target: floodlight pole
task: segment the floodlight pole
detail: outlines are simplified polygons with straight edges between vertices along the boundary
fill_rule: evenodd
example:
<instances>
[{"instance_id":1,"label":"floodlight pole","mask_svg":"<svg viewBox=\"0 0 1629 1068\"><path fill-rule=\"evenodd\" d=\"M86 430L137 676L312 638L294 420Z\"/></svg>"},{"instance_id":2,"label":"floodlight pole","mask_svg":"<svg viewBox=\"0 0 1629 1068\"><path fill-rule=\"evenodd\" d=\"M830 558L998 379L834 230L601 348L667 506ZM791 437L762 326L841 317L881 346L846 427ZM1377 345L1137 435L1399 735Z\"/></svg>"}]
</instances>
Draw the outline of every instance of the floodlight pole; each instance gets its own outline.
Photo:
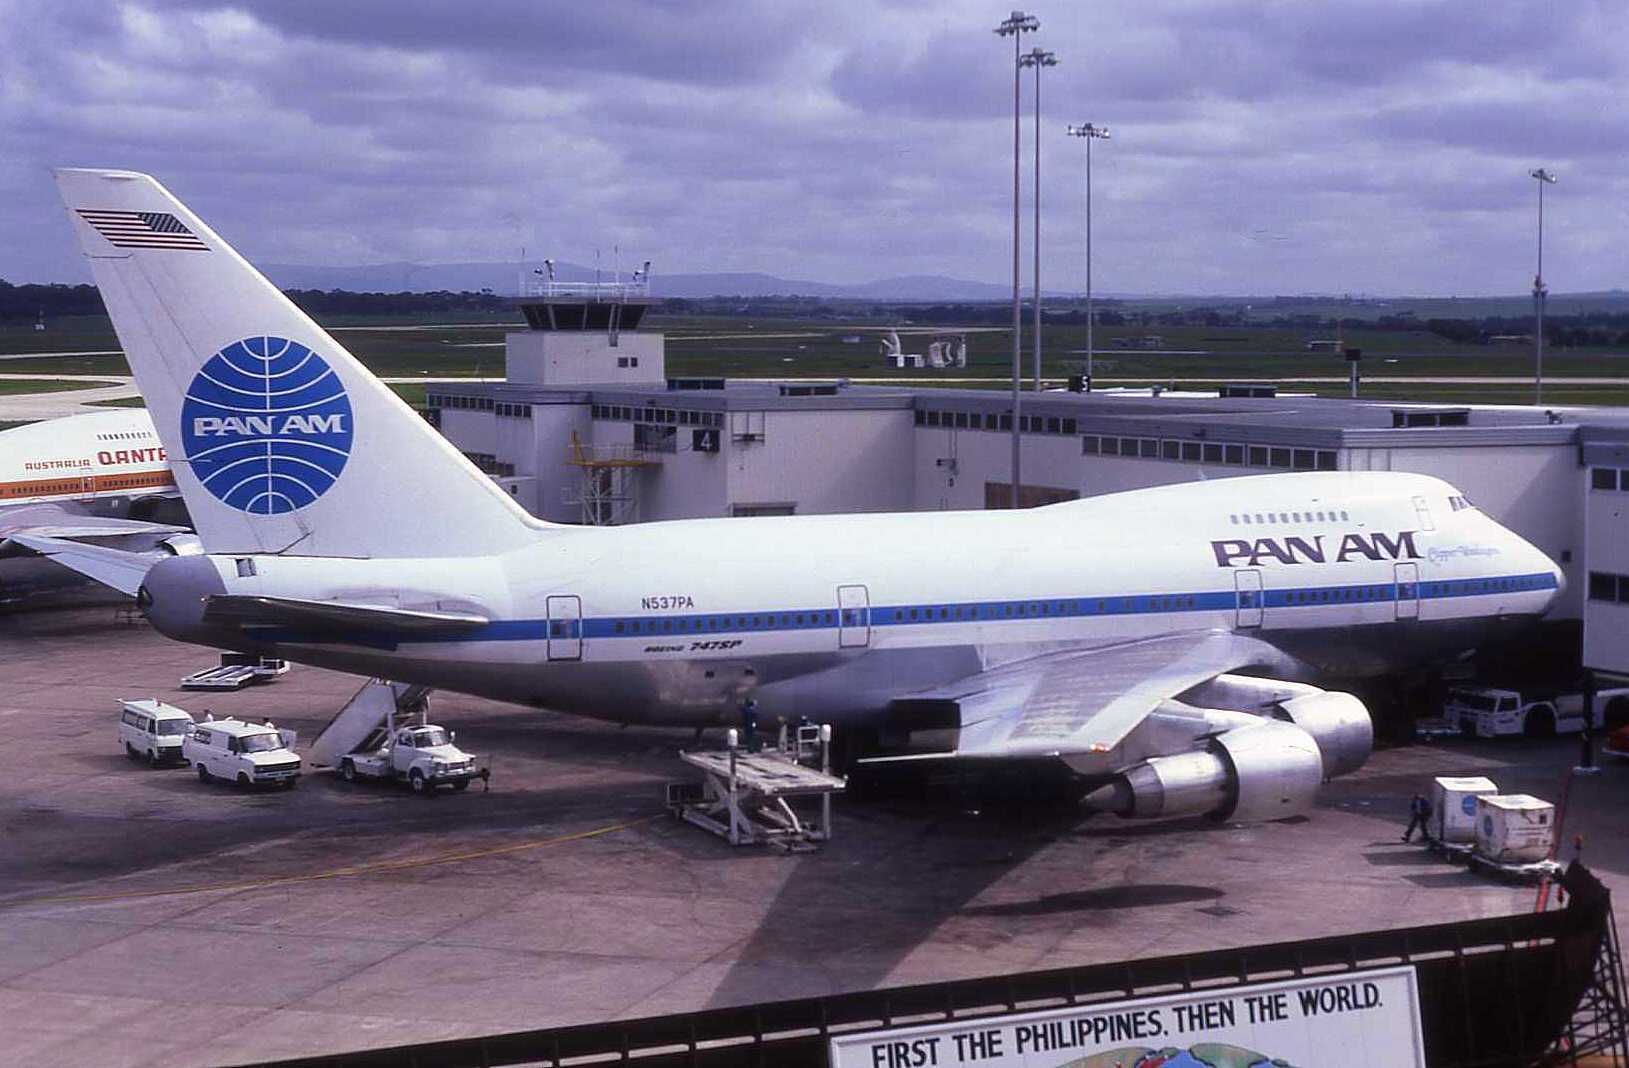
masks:
<instances>
[{"instance_id":1,"label":"floodlight pole","mask_svg":"<svg viewBox=\"0 0 1629 1068\"><path fill-rule=\"evenodd\" d=\"M1067 135L1085 138L1086 150L1085 193L1085 291L1087 315L1087 337L1085 387L1086 391L1091 391L1095 350L1094 339L1094 314L1092 276L1092 206L1091 157L1092 141L1096 139L1108 139L1110 135L1107 127L1087 123L1079 125L1069 125L1066 129Z\"/></svg>"},{"instance_id":2,"label":"floodlight pole","mask_svg":"<svg viewBox=\"0 0 1629 1068\"><path fill-rule=\"evenodd\" d=\"M1042 353L1041 329L1042 325L1040 267L1040 227L1041 185L1040 171L1041 153L1040 120L1041 116L1040 77L1042 68L1058 64L1055 55L1037 47L1021 57L1019 65L1035 69L1034 116L1034 139L1033 254L1034 258L1033 281L1033 390L1039 393L1041 389Z\"/></svg>"},{"instance_id":3,"label":"floodlight pole","mask_svg":"<svg viewBox=\"0 0 1629 1068\"><path fill-rule=\"evenodd\" d=\"M1038 30L1038 18L1015 9L994 31L1001 36L1012 36L1014 43L1013 205L1013 303L1012 372L1012 462L1010 507L1018 508L1021 482L1021 447L1020 424L1022 373L1021 369L1020 186L1021 118L1020 106L1021 33Z\"/></svg>"},{"instance_id":4,"label":"floodlight pole","mask_svg":"<svg viewBox=\"0 0 1629 1068\"><path fill-rule=\"evenodd\" d=\"M1545 185L1556 183L1557 178L1542 167L1530 172L1530 176L1538 181L1538 198L1537 265L1533 288L1536 326L1535 333L1535 405L1542 404L1542 389L1544 338L1544 309L1547 298L1547 289L1542 278L1543 234L1543 196Z\"/></svg>"}]
</instances>

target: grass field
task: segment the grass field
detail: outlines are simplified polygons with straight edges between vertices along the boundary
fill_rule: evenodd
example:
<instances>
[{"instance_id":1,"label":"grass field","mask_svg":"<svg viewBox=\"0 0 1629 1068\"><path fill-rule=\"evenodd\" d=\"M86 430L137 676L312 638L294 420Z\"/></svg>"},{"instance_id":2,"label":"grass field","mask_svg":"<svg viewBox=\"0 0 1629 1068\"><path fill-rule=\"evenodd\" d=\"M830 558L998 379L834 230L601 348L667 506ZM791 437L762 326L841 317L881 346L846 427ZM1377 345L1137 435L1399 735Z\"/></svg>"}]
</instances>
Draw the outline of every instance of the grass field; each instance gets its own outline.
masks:
<instances>
[{"instance_id":1,"label":"grass field","mask_svg":"<svg viewBox=\"0 0 1629 1068\"><path fill-rule=\"evenodd\" d=\"M674 376L873 378L923 385L952 384L1002 389L1011 370L1010 335L1003 331L968 333L970 365L953 376L986 381L947 384L936 372L890 370L882 365L876 323L853 324L824 319L652 316L646 323L667 335L667 372ZM1096 378L1151 384L1224 382L1245 379L1286 380L1286 388L1345 396L1345 383L1297 386L1287 380L1303 377L1345 378L1347 365L1339 355L1305 352L1306 342L1326 332L1270 327L1156 327L1098 327ZM503 335L518 323L416 323L405 318L346 323L335 331L339 339L371 369L384 376L500 376L503 370ZM1368 377L1526 377L1532 373L1532 352L1524 346L1494 347L1454 343L1427 333L1360 329L1348 332L1345 344L1364 349L1363 373ZM1629 404L1629 352L1553 349L1546 353L1547 398L1557 403ZM64 320L42 334L25 327L0 328L0 355L34 352L101 352L119 347L104 319ZM1497 383L1421 385L1370 384L1362 390L1366 397L1522 403L1530 396L1529 386ZM90 376L128 373L122 356L50 355L37 358L0 360L0 371ZM1045 376L1056 381L1081 370L1085 326L1053 323L1044 326ZM1160 334L1168 353L1113 348L1115 337L1138 337ZM1626 384L1566 386L1567 377L1623 378ZM924 351L929 338L907 333L904 339L908 351ZM1022 362L1028 376L1032 360L1027 338ZM422 404L423 387L401 392ZM946 326L944 333L958 334L965 328Z\"/></svg>"},{"instance_id":2,"label":"grass field","mask_svg":"<svg viewBox=\"0 0 1629 1068\"><path fill-rule=\"evenodd\" d=\"M35 394L100 387L115 386L118 382L81 379L20 380L14 379L0 379L0 396ZM0 372L5 369L0 364Z\"/></svg>"}]
</instances>

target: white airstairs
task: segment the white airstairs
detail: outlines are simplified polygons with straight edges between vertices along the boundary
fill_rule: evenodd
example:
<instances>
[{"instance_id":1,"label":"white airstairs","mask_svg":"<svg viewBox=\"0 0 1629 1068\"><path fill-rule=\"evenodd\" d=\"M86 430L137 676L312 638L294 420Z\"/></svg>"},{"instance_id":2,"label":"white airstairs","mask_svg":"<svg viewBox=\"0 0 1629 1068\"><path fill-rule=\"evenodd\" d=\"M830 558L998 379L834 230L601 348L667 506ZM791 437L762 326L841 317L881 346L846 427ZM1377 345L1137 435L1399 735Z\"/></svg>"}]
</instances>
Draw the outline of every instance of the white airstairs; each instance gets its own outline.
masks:
<instances>
[{"instance_id":1,"label":"white airstairs","mask_svg":"<svg viewBox=\"0 0 1629 1068\"><path fill-rule=\"evenodd\" d=\"M337 767L344 756L362 749L376 748L395 727L416 718L421 722L427 720L429 687L374 678L366 682L315 738L307 755L307 762L318 767Z\"/></svg>"}]
</instances>

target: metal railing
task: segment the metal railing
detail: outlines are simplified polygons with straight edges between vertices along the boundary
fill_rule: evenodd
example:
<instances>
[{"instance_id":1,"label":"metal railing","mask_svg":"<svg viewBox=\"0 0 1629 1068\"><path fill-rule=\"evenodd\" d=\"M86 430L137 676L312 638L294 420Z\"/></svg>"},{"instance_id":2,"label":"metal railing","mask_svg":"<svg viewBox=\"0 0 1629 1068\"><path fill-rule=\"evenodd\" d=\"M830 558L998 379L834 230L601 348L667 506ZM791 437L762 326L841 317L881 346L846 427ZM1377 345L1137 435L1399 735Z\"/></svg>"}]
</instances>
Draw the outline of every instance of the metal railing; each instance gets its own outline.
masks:
<instances>
[{"instance_id":1,"label":"metal railing","mask_svg":"<svg viewBox=\"0 0 1629 1068\"><path fill-rule=\"evenodd\" d=\"M564 298L585 300L597 303L615 303L635 299L647 299L650 294L649 276L640 275L634 278L606 281L563 281L534 276L527 279L522 287L522 297Z\"/></svg>"}]
</instances>

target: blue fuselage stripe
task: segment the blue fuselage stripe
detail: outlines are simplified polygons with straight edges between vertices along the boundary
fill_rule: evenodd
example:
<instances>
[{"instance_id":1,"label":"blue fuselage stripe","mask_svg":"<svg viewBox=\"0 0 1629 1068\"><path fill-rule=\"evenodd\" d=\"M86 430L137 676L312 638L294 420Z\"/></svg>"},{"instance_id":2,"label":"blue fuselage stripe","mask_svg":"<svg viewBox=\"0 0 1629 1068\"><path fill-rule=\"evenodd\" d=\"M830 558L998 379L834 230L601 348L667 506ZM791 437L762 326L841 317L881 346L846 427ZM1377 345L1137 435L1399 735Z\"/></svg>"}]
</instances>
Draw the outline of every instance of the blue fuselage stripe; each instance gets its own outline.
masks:
<instances>
[{"instance_id":1,"label":"blue fuselage stripe","mask_svg":"<svg viewBox=\"0 0 1629 1068\"><path fill-rule=\"evenodd\" d=\"M664 639L809 630L834 630L840 626L905 627L943 624L1029 622L1037 620L1224 611L1257 607L1248 602L1252 592L1231 590L1188 592L882 606L840 609L831 607L728 613L597 617L582 619L529 619L492 622L457 636L390 633L348 635L348 641L389 645L434 642L539 641L550 639ZM1303 608L1485 596L1556 589L1558 581L1552 572L1419 582L1271 588L1254 592L1259 606L1266 608ZM331 641L312 634L303 638L291 628L267 628L257 633L269 642Z\"/></svg>"}]
</instances>

